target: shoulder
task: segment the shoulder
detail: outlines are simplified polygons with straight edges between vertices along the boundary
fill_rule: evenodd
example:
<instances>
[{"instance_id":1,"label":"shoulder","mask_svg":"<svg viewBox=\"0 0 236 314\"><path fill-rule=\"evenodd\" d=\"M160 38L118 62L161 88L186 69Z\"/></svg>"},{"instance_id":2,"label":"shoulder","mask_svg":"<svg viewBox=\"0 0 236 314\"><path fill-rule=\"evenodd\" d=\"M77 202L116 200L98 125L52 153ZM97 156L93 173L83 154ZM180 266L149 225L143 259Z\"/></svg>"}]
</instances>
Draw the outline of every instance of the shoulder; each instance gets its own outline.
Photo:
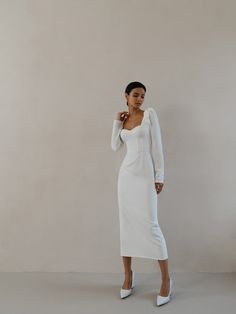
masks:
<instances>
[{"instance_id":1,"label":"shoulder","mask_svg":"<svg viewBox=\"0 0 236 314\"><path fill-rule=\"evenodd\" d=\"M152 107L148 107L148 110L147 108L149 115L149 116L151 123L156 122L158 122L158 117L156 109L155 109Z\"/></svg>"},{"instance_id":2,"label":"shoulder","mask_svg":"<svg viewBox=\"0 0 236 314\"><path fill-rule=\"evenodd\" d=\"M156 109L152 107L148 107L147 109L150 115L157 115L157 113Z\"/></svg>"}]
</instances>

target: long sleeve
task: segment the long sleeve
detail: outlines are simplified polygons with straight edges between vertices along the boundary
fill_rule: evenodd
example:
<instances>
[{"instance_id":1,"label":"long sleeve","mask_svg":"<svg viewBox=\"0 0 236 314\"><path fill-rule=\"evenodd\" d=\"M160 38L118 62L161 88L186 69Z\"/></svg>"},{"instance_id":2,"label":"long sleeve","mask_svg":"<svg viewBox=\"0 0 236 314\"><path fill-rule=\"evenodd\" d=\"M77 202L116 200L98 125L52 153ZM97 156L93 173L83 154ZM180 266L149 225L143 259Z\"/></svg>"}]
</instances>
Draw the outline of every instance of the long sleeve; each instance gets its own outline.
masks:
<instances>
[{"instance_id":1,"label":"long sleeve","mask_svg":"<svg viewBox=\"0 0 236 314\"><path fill-rule=\"evenodd\" d=\"M121 138L120 135L120 130L121 132L123 122L115 119L113 122L112 132L111 139L111 147L113 151L117 151L124 143Z\"/></svg>"},{"instance_id":2,"label":"long sleeve","mask_svg":"<svg viewBox=\"0 0 236 314\"><path fill-rule=\"evenodd\" d=\"M152 108L150 106L149 110L149 114L151 126L151 153L154 165L155 181L156 182L164 182L164 160L162 144L161 133L159 121L156 111Z\"/></svg>"}]
</instances>

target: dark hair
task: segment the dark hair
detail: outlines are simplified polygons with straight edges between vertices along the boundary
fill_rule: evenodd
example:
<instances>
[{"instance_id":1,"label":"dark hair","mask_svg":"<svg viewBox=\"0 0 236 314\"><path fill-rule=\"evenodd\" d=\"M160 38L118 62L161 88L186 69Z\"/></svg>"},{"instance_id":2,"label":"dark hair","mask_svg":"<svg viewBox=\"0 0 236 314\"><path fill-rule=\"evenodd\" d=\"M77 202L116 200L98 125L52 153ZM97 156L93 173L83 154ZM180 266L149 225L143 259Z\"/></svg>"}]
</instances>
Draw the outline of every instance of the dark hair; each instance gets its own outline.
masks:
<instances>
[{"instance_id":1,"label":"dark hair","mask_svg":"<svg viewBox=\"0 0 236 314\"><path fill-rule=\"evenodd\" d=\"M145 90L146 93L146 88L141 82L135 81L134 82L130 82L127 86L125 90L125 92L129 95L132 90L132 89L141 87L142 88ZM127 105L128 107L128 103L127 101Z\"/></svg>"}]
</instances>

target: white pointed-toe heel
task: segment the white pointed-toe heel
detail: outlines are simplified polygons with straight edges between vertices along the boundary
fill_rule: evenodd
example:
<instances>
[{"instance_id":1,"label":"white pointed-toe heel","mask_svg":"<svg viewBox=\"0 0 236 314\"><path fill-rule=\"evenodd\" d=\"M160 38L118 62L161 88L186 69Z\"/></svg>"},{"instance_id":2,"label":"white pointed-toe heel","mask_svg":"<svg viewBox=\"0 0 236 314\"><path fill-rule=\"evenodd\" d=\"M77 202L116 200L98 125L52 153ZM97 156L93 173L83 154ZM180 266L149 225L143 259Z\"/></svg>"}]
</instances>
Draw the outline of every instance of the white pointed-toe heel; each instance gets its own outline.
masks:
<instances>
[{"instance_id":1,"label":"white pointed-toe heel","mask_svg":"<svg viewBox=\"0 0 236 314\"><path fill-rule=\"evenodd\" d=\"M121 299L123 299L127 297L132 294L132 289L133 289L135 285L134 284L134 273L131 269L132 275L132 279L131 288L129 289L122 289L121 287L120 291L120 295Z\"/></svg>"},{"instance_id":2,"label":"white pointed-toe heel","mask_svg":"<svg viewBox=\"0 0 236 314\"><path fill-rule=\"evenodd\" d=\"M172 292L172 284L173 286L172 278L170 278L170 287L168 296L160 296L158 293L157 298L157 306L160 306L170 301L170 297Z\"/></svg>"}]
</instances>

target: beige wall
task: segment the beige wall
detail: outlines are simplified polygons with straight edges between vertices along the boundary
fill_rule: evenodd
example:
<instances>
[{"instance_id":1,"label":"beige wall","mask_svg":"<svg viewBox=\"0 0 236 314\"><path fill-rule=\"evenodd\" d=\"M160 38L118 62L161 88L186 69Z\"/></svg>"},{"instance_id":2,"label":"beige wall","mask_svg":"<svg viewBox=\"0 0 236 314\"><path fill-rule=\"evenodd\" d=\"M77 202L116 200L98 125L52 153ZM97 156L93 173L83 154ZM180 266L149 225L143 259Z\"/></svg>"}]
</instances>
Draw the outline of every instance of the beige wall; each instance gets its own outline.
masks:
<instances>
[{"instance_id":1,"label":"beige wall","mask_svg":"<svg viewBox=\"0 0 236 314\"><path fill-rule=\"evenodd\" d=\"M235 1L199 0L147 0L143 1L119 0L85 1L59 0L0 1L0 36L1 40L0 59L0 144L0 271L56 271L119 272L123 270L119 249L119 231L116 187L118 171L126 150L114 153L110 147L110 140L112 123L117 111L127 109L123 95L125 87L130 81L137 80L143 82L148 89L143 107L153 106L158 111L162 132L165 161L165 186L159 197L159 220L168 245L170 271L236 271L235 162L236 158L235 123L236 38ZM137 258L133 260L136 271L149 272L158 271L156 261Z\"/></svg>"}]
</instances>

